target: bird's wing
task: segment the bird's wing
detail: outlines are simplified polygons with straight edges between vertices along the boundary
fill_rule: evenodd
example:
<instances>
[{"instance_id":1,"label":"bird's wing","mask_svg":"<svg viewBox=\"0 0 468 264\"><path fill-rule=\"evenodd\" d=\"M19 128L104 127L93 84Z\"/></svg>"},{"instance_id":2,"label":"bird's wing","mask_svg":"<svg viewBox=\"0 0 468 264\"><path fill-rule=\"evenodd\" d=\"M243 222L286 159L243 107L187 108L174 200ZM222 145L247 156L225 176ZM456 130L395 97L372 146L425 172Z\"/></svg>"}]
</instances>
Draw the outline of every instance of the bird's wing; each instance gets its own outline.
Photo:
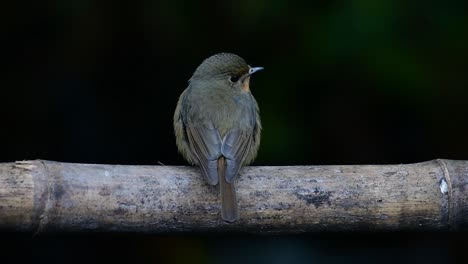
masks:
<instances>
[{"instance_id":1,"label":"bird's wing","mask_svg":"<svg viewBox=\"0 0 468 264\"><path fill-rule=\"evenodd\" d=\"M241 167L251 162L256 156L260 141L260 136L261 126L260 117L258 111L258 107L255 99L251 95L251 103L249 103L245 110L244 116L249 117L246 121L248 125L248 130L244 125L242 129L232 129L224 136L222 144L221 153L226 159L226 181L230 183L236 178Z\"/></svg>"},{"instance_id":2,"label":"bird's wing","mask_svg":"<svg viewBox=\"0 0 468 264\"><path fill-rule=\"evenodd\" d=\"M196 160L209 184L214 185L218 183L217 165L217 161L221 154L221 145L222 141L218 130L212 125L195 124L189 121L186 126L186 133L189 145L193 155Z\"/></svg>"},{"instance_id":3,"label":"bird's wing","mask_svg":"<svg viewBox=\"0 0 468 264\"><path fill-rule=\"evenodd\" d=\"M232 130L227 133L223 140L221 151L222 155L226 158L226 181L230 183L236 178L240 169L245 162L251 150L249 149L252 147L254 138L253 132L247 131L237 130Z\"/></svg>"}]
</instances>

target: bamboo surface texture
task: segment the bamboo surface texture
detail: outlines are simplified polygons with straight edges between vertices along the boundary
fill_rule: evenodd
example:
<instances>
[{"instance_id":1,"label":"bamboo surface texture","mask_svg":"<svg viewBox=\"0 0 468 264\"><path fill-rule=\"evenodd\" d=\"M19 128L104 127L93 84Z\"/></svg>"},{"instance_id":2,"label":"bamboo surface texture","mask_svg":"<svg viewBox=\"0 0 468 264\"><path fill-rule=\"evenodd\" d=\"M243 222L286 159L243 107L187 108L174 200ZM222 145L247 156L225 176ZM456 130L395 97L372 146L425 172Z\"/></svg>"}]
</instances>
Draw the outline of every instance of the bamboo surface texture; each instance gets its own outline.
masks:
<instances>
[{"instance_id":1,"label":"bamboo surface texture","mask_svg":"<svg viewBox=\"0 0 468 264\"><path fill-rule=\"evenodd\" d=\"M438 160L402 165L359 165L248 167L242 170L237 185L240 214L240 221L233 223L227 223L221 220L218 187L207 185L196 167L168 166L131 166L63 163L41 160L0 163L0 230L37 233L50 232L131 232L150 233L197 232L296 233L322 231L462 230L468 230L468 161Z\"/></svg>"}]
</instances>

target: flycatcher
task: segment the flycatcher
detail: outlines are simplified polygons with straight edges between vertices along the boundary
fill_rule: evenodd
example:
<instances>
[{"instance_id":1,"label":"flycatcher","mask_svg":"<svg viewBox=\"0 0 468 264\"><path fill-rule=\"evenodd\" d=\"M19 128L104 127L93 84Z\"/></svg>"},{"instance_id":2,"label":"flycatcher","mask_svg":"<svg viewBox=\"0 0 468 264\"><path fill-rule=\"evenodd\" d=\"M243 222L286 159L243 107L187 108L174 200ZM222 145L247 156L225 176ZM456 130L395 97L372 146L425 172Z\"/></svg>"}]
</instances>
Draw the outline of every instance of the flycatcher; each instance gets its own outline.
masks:
<instances>
[{"instance_id":1,"label":"flycatcher","mask_svg":"<svg viewBox=\"0 0 468 264\"><path fill-rule=\"evenodd\" d=\"M264 68L260 67L251 67L240 57L234 54L226 53L221 53L212 56L203 61L189 80L189 85L180 96L174 115L174 125L177 147L186 160L191 163L199 166L204 177L210 185L220 185L221 207L222 205L221 217L228 222L233 222L239 219L239 213L236 195L235 182L240 169L253 161L256 156L260 142L261 125L258 105L251 92L249 85L251 75Z\"/></svg>"}]
</instances>

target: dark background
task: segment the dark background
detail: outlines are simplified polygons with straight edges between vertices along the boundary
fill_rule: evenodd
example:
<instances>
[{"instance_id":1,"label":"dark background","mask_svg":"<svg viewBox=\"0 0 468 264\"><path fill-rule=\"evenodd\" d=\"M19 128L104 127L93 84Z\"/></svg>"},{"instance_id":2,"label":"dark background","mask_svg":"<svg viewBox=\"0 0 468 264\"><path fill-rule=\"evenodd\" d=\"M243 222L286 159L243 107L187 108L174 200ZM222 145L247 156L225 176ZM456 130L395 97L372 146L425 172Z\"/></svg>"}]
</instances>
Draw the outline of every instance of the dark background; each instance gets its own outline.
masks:
<instances>
[{"instance_id":1,"label":"dark background","mask_svg":"<svg viewBox=\"0 0 468 264\"><path fill-rule=\"evenodd\" d=\"M172 126L172 116L178 98L194 70L205 58L218 52L232 52L244 57L251 66L262 66L266 69L253 78L251 89L259 104L263 123L262 144L255 165L410 163L440 158L468 160L468 125L466 121L468 88L468 1L289 1L208 1L204 2L166 1L109 1L69 0L65 1L5 1L0 4L1 56L0 97L1 135L0 162L37 158L68 162L120 164L186 164L176 150ZM83 263L96 263L104 260L161 261L204 263L224 263L222 256L230 256L231 261L265 261L273 263L302 262L346 263L353 262L454 262L463 256L463 250L468 248L468 239L462 234L436 233L380 233L376 234L316 234L276 237L192 235L42 235L34 238L29 235L0 234L0 252L8 260L60 263L71 260Z\"/></svg>"}]
</instances>

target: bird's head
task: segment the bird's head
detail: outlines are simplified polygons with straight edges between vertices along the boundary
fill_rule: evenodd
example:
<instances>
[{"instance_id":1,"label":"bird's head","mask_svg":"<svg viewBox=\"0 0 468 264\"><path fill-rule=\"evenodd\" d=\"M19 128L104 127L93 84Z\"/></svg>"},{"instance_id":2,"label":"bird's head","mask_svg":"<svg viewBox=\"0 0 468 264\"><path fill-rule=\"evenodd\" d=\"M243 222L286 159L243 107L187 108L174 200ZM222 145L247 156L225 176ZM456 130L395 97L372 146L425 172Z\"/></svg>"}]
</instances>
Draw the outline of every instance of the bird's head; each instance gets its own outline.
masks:
<instances>
[{"instance_id":1,"label":"bird's head","mask_svg":"<svg viewBox=\"0 0 468 264\"><path fill-rule=\"evenodd\" d=\"M232 87L241 89L245 91L249 91L249 83L251 74L263 69L262 67L252 67L247 64L244 59L237 55L229 53L218 53L204 60L196 70L190 80L192 82L221 82Z\"/></svg>"}]
</instances>

